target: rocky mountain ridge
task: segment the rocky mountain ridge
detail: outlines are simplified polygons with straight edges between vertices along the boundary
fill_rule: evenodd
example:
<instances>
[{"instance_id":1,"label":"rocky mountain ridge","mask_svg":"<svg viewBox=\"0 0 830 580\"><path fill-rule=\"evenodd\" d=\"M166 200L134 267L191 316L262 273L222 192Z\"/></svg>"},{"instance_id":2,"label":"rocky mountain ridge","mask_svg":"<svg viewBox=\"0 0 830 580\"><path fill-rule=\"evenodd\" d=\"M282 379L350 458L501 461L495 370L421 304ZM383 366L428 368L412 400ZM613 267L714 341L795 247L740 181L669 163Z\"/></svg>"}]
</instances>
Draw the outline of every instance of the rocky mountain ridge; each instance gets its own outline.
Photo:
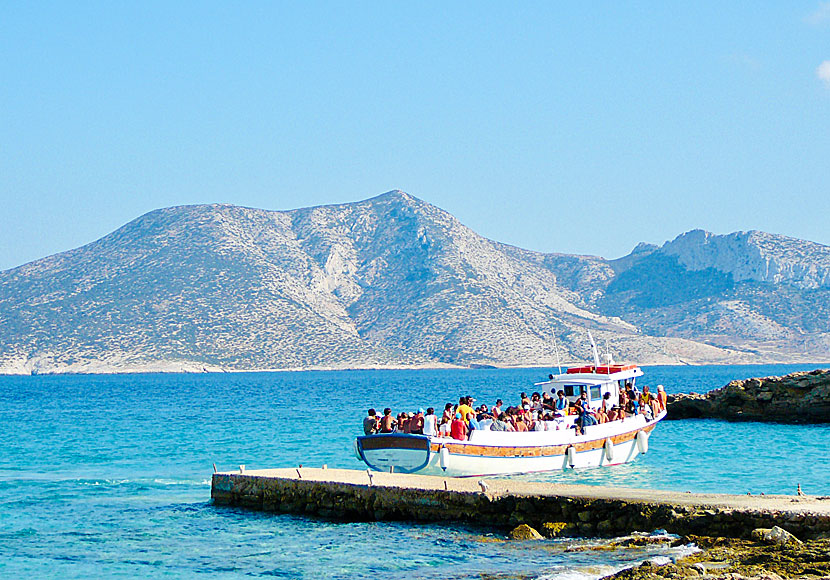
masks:
<instances>
[{"instance_id":1,"label":"rocky mountain ridge","mask_svg":"<svg viewBox=\"0 0 830 580\"><path fill-rule=\"evenodd\" d=\"M445 211L397 190L360 202L275 212L227 205L182 206L152 211L91 244L0 273L0 373L60 372L175 371L493 365L551 365L556 360L584 360L588 354L587 329L621 359L645 363L766 362L830 359L830 327L828 313L830 247L757 232L719 236L693 231L659 247L640 245L627 257L612 262L598 257L534 252L482 238Z\"/></svg>"}]
</instances>

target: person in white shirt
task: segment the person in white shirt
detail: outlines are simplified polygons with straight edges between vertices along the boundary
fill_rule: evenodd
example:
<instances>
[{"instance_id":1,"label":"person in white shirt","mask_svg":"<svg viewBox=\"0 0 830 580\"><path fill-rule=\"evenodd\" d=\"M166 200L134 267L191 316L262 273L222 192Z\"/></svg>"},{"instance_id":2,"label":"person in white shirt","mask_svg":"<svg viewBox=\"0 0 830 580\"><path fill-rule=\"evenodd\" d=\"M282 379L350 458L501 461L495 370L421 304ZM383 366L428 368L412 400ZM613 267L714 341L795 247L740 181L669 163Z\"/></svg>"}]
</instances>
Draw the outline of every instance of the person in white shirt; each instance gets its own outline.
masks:
<instances>
[{"instance_id":1,"label":"person in white shirt","mask_svg":"<svg viewBox=\"0 0 830 580\"><path fill-rule=\"evenodd\" d=\"M423 434L429 436L433 436L437 435L437 418L434 412L434 408L430 407L429 406L424 417Z\"/></svg>"},{"instance_id":2,"label":"person in white shirt","mask_svg":"<svg viewBox=\"0 0 830 580\"><path fill-rule=\"evenodd\" d=\"M497 419L501 417L502 411L503 402L500 398L496 402L495 406L492 408L492 412L494 419Z\"/></svg>"}]
</instances>

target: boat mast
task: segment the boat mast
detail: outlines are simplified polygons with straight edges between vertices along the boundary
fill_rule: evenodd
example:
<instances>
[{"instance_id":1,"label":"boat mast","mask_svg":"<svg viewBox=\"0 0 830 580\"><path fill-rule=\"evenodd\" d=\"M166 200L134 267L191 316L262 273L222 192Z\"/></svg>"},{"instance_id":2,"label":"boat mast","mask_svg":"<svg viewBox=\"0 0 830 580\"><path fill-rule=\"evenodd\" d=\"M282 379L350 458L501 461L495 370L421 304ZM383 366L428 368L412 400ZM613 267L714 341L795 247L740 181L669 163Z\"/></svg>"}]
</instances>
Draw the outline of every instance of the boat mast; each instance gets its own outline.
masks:
<instances>
[{"instance_id":1,"label":"boat mast","mask_svg":"<svg viewBox=\"0 0 830 580\"><path fill-rule=\"evenodd\" d=\"M600 368L600 363L597 349L596 344L589 329L588 334L592 348L593 355L595 364L595 368Z\"/></svg>"},{"instance_id":2,"label":"boat mast","mask_svg":"<svg viewBox=\"0 0 830 580\"><path fill-rule=\"evenodd\" d=\"M605 340L606 344L606 364L608 371L609 375L610 373L610 367L612 363L612 357L610 351L608 340L607 336Z\"/></svg>"},{"instance_id":3,"label":"boat mast","mask_svg":"<svg viewBox=\"0 0 830 580\"><path fill-rule=\"evenodd\" d=\"M553 341L554 339L554 344L556 356L556 360L558 369L558 374L562 375L560 359L558 348L558 344L554 334Z\"/></svg>"}]
</instances>

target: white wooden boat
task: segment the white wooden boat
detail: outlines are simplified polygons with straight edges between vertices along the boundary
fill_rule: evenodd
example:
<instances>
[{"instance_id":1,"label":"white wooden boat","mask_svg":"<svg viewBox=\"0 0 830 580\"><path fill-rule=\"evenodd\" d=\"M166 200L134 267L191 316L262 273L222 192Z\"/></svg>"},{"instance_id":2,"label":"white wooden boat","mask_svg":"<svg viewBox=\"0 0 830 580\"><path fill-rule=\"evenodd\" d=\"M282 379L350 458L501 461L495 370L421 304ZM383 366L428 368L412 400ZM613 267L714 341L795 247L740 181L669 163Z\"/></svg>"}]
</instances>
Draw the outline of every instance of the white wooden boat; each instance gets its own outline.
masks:
<instances>
[{"instance_id":1,"label":"white wooden boat","mask_svg":"<svg viewBox=\"0 0 830 580\"><path fill-rule=\"evenodd\" d=\"M601 466L627 463L648 450L649 435L666 413L664 409L649 420L644 414L631 415L624 419L589 426L579 436L573 426L578 416L570 414L545 423L546 430L522 432L493 431L485 429L472 431L468 440L458 440L447 437L396 433L359 436L354 443L355 455L373 470L391 472L455 476L503 475ZM583 392L587 394L590 408L598 410L606 393L611 395L605 404L618 405L620 390L644 374L637 365L576 366L535 386L555 397L561 389L572 404Z\"/></svg>"}]
</instances>

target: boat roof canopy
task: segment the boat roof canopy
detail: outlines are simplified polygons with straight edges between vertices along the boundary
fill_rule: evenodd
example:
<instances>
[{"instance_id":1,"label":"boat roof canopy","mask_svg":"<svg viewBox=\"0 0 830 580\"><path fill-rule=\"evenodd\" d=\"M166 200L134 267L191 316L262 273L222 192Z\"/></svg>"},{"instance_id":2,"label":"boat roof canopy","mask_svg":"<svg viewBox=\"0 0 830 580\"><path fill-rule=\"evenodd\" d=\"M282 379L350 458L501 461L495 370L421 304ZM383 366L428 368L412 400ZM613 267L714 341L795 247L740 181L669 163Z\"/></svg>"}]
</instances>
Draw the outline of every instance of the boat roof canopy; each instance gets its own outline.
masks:
<instances>
[{"instance_id":1,"label":"boat roof canopy","mask_svg":"<svg viewBox=\"0 0 830 580\"><path fill-rule=\"evenodd\" d=\"M632 364L633 365L606 365L594 366L596 365L571 367L567 369L566 373L554 375L552 379L535 384L542 385L554 383L566 383L581 382L587 384L591 383L595 384L627 379L641 376L644 374L640 367Z\"/></svg>"}]
</instances>

